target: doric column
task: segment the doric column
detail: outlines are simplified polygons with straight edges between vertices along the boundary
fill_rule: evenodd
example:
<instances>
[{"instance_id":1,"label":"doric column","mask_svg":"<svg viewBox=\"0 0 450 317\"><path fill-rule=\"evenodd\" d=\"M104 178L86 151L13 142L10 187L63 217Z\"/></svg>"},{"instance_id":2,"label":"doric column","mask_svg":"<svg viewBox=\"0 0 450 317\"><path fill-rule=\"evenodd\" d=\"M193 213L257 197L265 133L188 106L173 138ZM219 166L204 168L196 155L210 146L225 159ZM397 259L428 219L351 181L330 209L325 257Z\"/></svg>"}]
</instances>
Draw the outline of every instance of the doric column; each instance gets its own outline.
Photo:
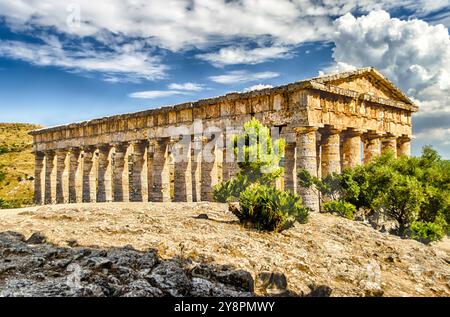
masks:
<instances>
[{"instance_id":1,"label":"doric column","mask_svg":"<svg viewBox=\"0 0 450 317\"><path fill-rule=\"evenodd\" d=\"M68 192L69 194L68 185L68 177L66 161L67 155L67 150L58 150L56 153L56 203L68 203Z\"/></svg>"},{"instance_id":2,"label":"doric column","mask_svg":"<svg viewBox=\"0 0 450 317\"><path fill-rule=\"evenodd\" d=\"M81 158L82 162L82 202L96 202L96 197L97 176L96 163L95 165L96 160L95 147L85 147L82 154Z\"/></svg>"},{"instance_id":3,"label":"doric column","mask_svg":"<svg viewBox=\"0 0 450 317\"><path fill-rule=\"evenodd\" d=\"M360 164L361 164L361 138L362 132L354 130L348 130L344 133L343 146L343 151L342 156L343 160L342 165L344 169L353 168Z\"/></svg>"},{"instance_id":4,"label":"doric column","mask_svg":"<svg viewBox=\"0 0 450 317\"><path fill-rule=\"evenodd\" d=\"M174 160L174 201L183 202L192 202L193 200L192 188L191 153L191 135L182 138L178 138L174 140L173 152L172 152Z\"/></svg>"},{"instance_id":5,"label":"doric column","mask_svg":"<svg viewBox=\"0 0 450 317\"><path fill-rule=\"evenodd\" d=\"M197 202L201 201L201 176L202 154L202 136L192 136L191 157L191 176L192 186L191 184L193 201Z\"/></svg>"},{"instance_id":6,"label":"doric column","mask_svg":"<svg viewBox=\"0 0 450 317\"><path fill-rule=\"evenodd\" d=\"M52 151L47 151L45 154L45 204L51 204L55 202L56 202L56 170L54 162L55 157L55 153Z\"/></svg>"},{"instance_id":7,"label":"doric column","mask_svg":"<svg viewBox=\"0 0 450 317\"><path fill-rule=\"evenodd\" d=\"M171 200L170 195L170 180L169 153L168 148L169 142L169 138L162 138L157 140L153 144L154 151L153 162L153 182L152 201L159 202L167 202Z\"/></svg>"},{"instance_id":8,"label":"doric column","mask_svg":"<svg viewBox=\"0 0 450 317\"><path fill-rule=\"evenodd\" d=\"M213 201L213 187L220 182L219 172L220 166L218 165L222 163L218 156L218 150L222 153L223 149L221 147L219 150L215 137L212 141L209 137L203 137L203 145L201 169L201 201Z\"/></svg>"},{"instance_id":9,"label":"doric column","mask_svg":"<svg viewBox=\"0 0 450 317\"><path fill-rule=\"evenodd\" d=\"M152 201L153 197L154 183L153 179L154 169L154 141L150 142L148 142L147 153L146 157L147 185L147 200L145 201Z\"/></svg>"},{"instance_id":10,"label":"doric column","mask_svg":"<svg viewBox=\"0 0 450 317\"><path fill-rule=\"evenodd\" d=\"M296 157L296 143L287 143L285 148L284 167L284 189L291 191L295 193L297 192L297 180Z\"/></svg>"},{"instance_id":11,"label":"doric column","mask_svg":"<svg viewBox=\"0 0 450 317\"><path fill-rule=\"evenodd\" d=\"M322 143L321 164L322 178L333 173L341 173L341 166L340 143L340 134L341 130L332 128L326 128L321 131L322 138L321 145Z\"/></svg>"},{"instance_id":12,"label":"doric column","mask_svg":"<svg viewBox=\"0 0 450 317\"><path fill-rule=\"evenodd\" d=\"M317 176L317 155L316 151L317 147L317 139L316 135L317 129L316 127L302 127L300 128L295 128L296 136L295 162L296 164L296 173L303 169L307 170L312 176ZM297 192L302 198L304 205L314 211L319 211L319 198L317 193L312 189L307 189L297 185Z\"/></svg>"},{"instance_id":13,"label":"doric column","mask_svg":"<svg viewBox=\"0 0 450 317\"><path fill-rule=\"evenodd\" d=\"M132 162L130 162L131 170L131 175L129 183L130 185L130 201L140 202L143 201L148 201L147 169L147 141L137 141L132 144L133 148L132 157Z\"/></svg>"},{"instance_id":14,"label":"doric column","mask_svg":"<svg viewBox=\"0 0 450 317\"><path fill-rule=\"evenodd\" d=\"M112 148L111 145L103 145L98 148L98 175L97 182L98 180L97 189L97 202L112 202L112 156L111 152Z\"/></svg>"},{"instance_id":15,"label":"doric column","mask_svg":"<svg viewBox=\"0 0 450 317\"><path fill-rule=\"evenodd\" d=\"M396 158L397 154L397 139L395 136L391 135L388 135L384 137L381 142L381 153L384 154L388 152L392 152Z\"/></svg>"},{"instance_id":16,"label":"doric column","mask_svg":"<svg viewBox=\"0 0 450 317\"><path fill-rule=\"evenodd\" d=\"M82 202L82 190L81 192L82 185L82 181L80 176L82 167L82 163L80 158L81 150L77 148L72 148L69 152L69 172L68 179L69 195L68 199L70 203Z\"/></svg>"},{"instance_id":17,"label":"doric column","mask_svg":"<svg viewBox=\"0 0 450 317\"><path fill-rule=\"evenodd\" d=\"M381 154L381 143L380 134L371 132L373 133L367 133L363 135L364 143L364 163L368 163L373 159Z\"/></svg>"},{"instance_id":18,"label":"doric column","mask_svg":"<svg viewBox=\"0 0 450 317\"><path fill-rule=\"evenodd\" d=\"M45 190L43 185L45 184L44 172L44 168L45 154L42 152L36 152L34 153L35 159L34 182L34 200L36 205L40 205L44 203L45 195L44 197Z\"/></svg>"},{"instance_id":19,"label":"doric column","mask_svg":"<svg viewBox=\"0 0 450 317\"><path fill-rule=\"evenodd\" d=\"M410 156L411 154L411 137L406 136L402 136L397 139L397 156L403 156L401 155Z\"/></svg>"},{"instance_id":20,"label":"doric column","mask_svg":"<svg viewBox=\"0 0 450 317\"><path fill-rule=\"evenodd\" d=\"M237 163L237 159L235 158L232 139L233 135L228 133L224 135L223 159L222 166L222 177L223 181L226 181L234 177L237 173L239 168Z\"/></svg>"},{"instance_id":21,"label":"doric column","mask_svg":"<svg viewBox=\"0 0 450 317\"><path fill-rule=\"evenodd\" d=\"M129 201L129 171L126 164L127 162L126 154L127 156L128 143L118 143L114 145L114 160L112 169L113 179L113 201L118 202L125 202Z\"/></svg>"}]
</instances>

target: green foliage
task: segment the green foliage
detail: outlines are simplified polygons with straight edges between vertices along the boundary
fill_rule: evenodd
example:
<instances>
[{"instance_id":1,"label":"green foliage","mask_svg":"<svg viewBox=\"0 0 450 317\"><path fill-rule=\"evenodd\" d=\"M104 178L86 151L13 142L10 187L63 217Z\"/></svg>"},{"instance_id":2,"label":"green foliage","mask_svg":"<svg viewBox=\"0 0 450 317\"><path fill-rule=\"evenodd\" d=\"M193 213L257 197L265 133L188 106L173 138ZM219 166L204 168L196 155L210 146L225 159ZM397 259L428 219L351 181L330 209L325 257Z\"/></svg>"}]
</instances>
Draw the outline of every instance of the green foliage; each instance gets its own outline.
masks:
<instances>
[{"instance_id":1,"label":"green foliage","mask_svg":"<svg viewBox=\"0 0 450 317\"><path fill-rule=\"evenodd\" d=\"M218 202L224 203L233 201L237 201L241 192L243 192L248 185L249 184L248 179L245 175L239 174L237 176L232 178L229 180L216 185L214 188L213 199Z\"/></svg>"},{"instance_id":2,"label":"green foliage","mask_svg":"<svg viewBox=\"0 0 450 317\"><path fill-rule=\"evenodd\" d=\"M1 198L0 199L0 209L8 209L19 208L23 207L24 204L28 204L31 202L16 200L10 200L8 201Z\"/></svg>"},{"instance_id":3,"label":"green foliage","mask_svg":"<svg viewBox=\"0 0 450 317\"><path fill-rule=\"evenodd\" d=\"M411 224L408 230L407 235L411 238L427 244L431 242L440 240L444 237L445 233L444 229L441 224L430 222L415 221L411 223Z\"/></svg>"},{"instance_id":4,"label":"green foliage","mask_svg":"<svg viewBox=\"0 0 450 317\"><path fill-rule=\"evenodd\" d=\"M286 192L282 192L271 186L256 184L249 185L239 196L240 208L234 211L240 222L247 226L261 230L279 232L292 226L295 221L302 223L306 223L308 216L308 210L302 204L301 198L294 193Z\"/></svg>"},{"instance_id":5,"label":"green foliage","mask_svg":"<svg viewBox=\"0 0 450 317\"><path fill-rule=\"evenodd\" d=\"M233 138L234 154L238 161L238 165L240 169L240 174L245 175L250 183L258 182L261 183L269 183L282 175L284 169L278 165L284 153L285 145L284 139L279 139L273 142L270 133L270 129L259 122L256 118L253 118L244 124L244 131Z\"/></svg>"},{"instance_id":6,"label":"green foliage","mask_svg":"<svg viewBox=\"0 0 450 317\"><path fill-rule=\"evenodd\" d=\"M350 169L345 170L341 175L334 174L326 177L322 180L312 176L306 171L300 171L298 177L300 186L316 189L321 198L326 197L333 200L340 200L353 204L357 210L364 211L366 215L377 213L382 213L398 222L398 234L404 235L413 222L436 223L439 218L439 225L444 231L449 232L450 216L450 161L442 160L436 151L427 146L423 148L422 156L418 157L410 157L404 156L395 158L392 152L376 158L369 163Z\"/></svg>"},{"instance_id":7,"label":"green foliage","mask_svg":"<svg viewBox=\"0 0 450 317\"><path fill-rule=\"evenodd\" d=\"M1 170L0 171L0 182L1 182L6 178L6 174Z\"/></svg>"},{"instance_id":8,"label":"green foliage","mask_svg":"<svg viewBox=\"0 0 450 317\"><path fill-rule=\"evenodd\" d=\"M422 201L423 203L425 199L424 192L420 182L415 178L403 175L397 172L390 173L391 180L387 188L378 195L375 204L384 210L387 215L398 222L398 232L401 236L412 221L418 218L419 213Z\"/></svg>"},{"instance_id":9,"label":"green foliage","mask_svg":"<svg viewBox=\"0 0 450 317\"><path fill-rule=\"evenodd\" d=\"M215 201L220 202L227 202L237 200L241 192L249 185L255 183L267 185L272 185L274 181L283 174L283 168L278 165L284 153L285 144L284 139L279 139L273 142L270 133L270 129L261 124L257 119L253 119L244 124L244 131L233 138L233 150L238 161L239 171L236 176L229 180L221 183L215 186L213 196Z\"/></svg>"},{"instance_id":10,"label":"green foliage","mask_svg":"<svg viewBox=\"0 0 450 317\"><path fill-rule=\"evenodd\" d=\"M356 207L352 204L348 202L337 200L333 201L330 201L323 204L323 209L325 212L332 213L336 213L342 217L353 220L354 219L354 215L356 212Z\"/></svg>"}]
</instances>

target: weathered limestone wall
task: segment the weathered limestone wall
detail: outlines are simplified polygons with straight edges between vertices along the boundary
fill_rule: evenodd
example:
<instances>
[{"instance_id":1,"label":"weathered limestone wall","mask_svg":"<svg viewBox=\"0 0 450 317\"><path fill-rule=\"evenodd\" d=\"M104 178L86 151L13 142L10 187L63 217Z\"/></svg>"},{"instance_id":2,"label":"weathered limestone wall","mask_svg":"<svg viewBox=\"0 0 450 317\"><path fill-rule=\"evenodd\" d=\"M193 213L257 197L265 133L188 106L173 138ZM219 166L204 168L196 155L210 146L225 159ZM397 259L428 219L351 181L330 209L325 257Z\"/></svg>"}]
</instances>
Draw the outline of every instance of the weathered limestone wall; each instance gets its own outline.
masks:
<instances>
[{"instance_id":1,"label":"weathered limestone wall","mask_svg":"<svg viewBox=\"0 0 450 317\"><path fill-rule=\"evenodd\" d=\"M234 93L221 97L136 113L116 116L40 130L33 132L36 161L35 199L37 204L50 203L122 201L192 201L211 200L214 185L235 175L238 170L237 163L231 148L231 137L239 132L246 121L255 117L278 133L287 143L284 162L285 172L283 188L297 192L303 197L305 204L314 210L318 210L319 202L316 194L297 186L297 172L300 168L308 170L313 175L324 176L359 164L387 151L393 151L395 155L409 155L412 129L411 114L418 109L406 100L400 92L388 89L390 84L383 81L374 81L372 72L369 79L357 77L351 80L327 84L325 79L306 81L275 88L240 94Z\"/></svg>"}]
</instances>

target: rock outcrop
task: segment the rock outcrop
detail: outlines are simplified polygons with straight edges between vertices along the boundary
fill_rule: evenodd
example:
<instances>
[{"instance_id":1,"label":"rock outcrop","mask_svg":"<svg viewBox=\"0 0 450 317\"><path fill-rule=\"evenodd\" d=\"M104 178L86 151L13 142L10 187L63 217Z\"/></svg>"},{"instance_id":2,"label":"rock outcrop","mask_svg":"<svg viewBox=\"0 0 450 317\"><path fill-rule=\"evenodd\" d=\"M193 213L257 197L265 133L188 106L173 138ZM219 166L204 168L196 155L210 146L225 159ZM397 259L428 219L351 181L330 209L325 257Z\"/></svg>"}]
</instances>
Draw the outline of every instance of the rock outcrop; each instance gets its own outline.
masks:
<instances>
[{"instance_id":1,"label":"rock outcrop","mask_svg":"<svg viewBox=\"0 0 450 317\"><path fill-rule=\"evenodd\" d=\"M22 234L14 232L2 232L0 236L0 297L13 296L120 296L128 297L147 296L253 296L253 278L249 272L224 266L198 265L189 260L177 258L166 260L159 258L155 249L144 252L137 251L130 246L119 248L95 248L77 247L73 248L59 247L45 242L45 238L39 233L33 234L32 238L26 240Z\"/></svg>"},{"instance_id":2,"label":"rock outcrop","mask_svg":"<svg viewBox=\"0 0 450 317\"><path fill-rule=\"evenodd\" d=\"M448 240L427 245L373 229L369 223L354 221L327 214L311 214L308 224L297 224L288 230L276 234L244 229L227 209L227 204L206 203L123 203L59 205L0 211L0 232L13 231L20 233L2 233L0 241L0 295L7 296L33 295L56 296L231 296L239 295L316 296L450 296L450 249Z\"/></svg>"}]
</instances>

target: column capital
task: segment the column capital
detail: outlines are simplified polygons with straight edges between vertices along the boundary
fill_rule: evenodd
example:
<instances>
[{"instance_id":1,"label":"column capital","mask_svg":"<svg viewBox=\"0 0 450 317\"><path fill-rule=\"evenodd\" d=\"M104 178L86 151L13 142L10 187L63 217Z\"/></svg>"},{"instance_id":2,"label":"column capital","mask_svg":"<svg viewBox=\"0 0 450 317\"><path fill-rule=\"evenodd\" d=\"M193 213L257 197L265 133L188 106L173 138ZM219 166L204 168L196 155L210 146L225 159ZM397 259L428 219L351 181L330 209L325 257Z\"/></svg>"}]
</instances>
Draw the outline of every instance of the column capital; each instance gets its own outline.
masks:
<instances>
[{"instance_id":1,"label":"column capital","mask_svg":"<svg viewBox=\"0 0 450 317\"><path fill-rule=\"evenodd\" d=\"M112 147L120 147L127 146L131 143L127 141L115 141L117 142L112 142L107 146Z\"/></svg>"},{"instance_id":2,"label":"column capital","mask_svg":"<svg viewBox=\"0 0 450 317\"><path fill-rule=\"evenodd\" d=\"M398 137L397 136L397 141L401 143L405 142L409 142L413 140L413 136L406 135L402 135Z\"/></svg>"},{"instance_id":3,"label":"column capital","mask_svg":"<svg viewBox=\"0 0 450 317\"><path fill-rule=\"evenodd\" d=\"M169 143L170 141L170 137L156 137L152 139L154 141L152 142L156 142L153 144L160 143Z\"/></svg>"},{"instance_id":4,"label":"column capital","mask_svg":"<svg viewBox=\"0 0 450 317\"><path fill-rule=\"evenodd\" d=\"M101 150L107 150L111 149L114 145L111 143L112 144L106 143L102 143L104 144L100 144L96 146L96 149Z\"/></svg>"},{"instance_id":5,"label":"column capital","mask_svg":"<svg viewBox=\"0 0 450 317\"><path fill-rule=\"evenodd\" d=\"M80 152L81 150L81 148L79 147L70 147L69 149L68 147L68 152L72 153L75 152Z\"/></svg>"},{"instance_id":6,"label":"column capital","mask_svg":"<svg viewBox=\"0 0 450 317\"><path fill-rule=\"evenodd\" d=\"M203 135L201 136L201 140L203 143L207 143L213 140L212 134L211 136L207 136Z\"/></svg>"},{"instance_id":7,"label":"column capital","mask_svg":"<svg viewBox=\"0 0 450 317\"><path fill-rule=\"evenodd\" d=\"M388 132L389 133L384 133L386 134L382 135L382 139L385 140L391 140L396 139L399 137L397 136L392 133Z\"/></svg>"},{"instance_id":8,"label":"column capital","mask_svg":"<svg viewBox=\"0 0 450 317\"><path fill-rule=\"evenodd\" d=\"M45 151L34 151L32 152L35 156L39 157L41 157L45 156Z\"/></svg>"},{"instance_id":9,"label":"column capital","mask_svg":"<svg viewBox=\"0 0 450 317\"><path fill-rule=\"evenodd\" d=\"M379 139L383 137L383 134L379 132L372 130L368 130L367 132L363 134L363 138L366 140L368 140Z\"/></svg>"},{"instance_id":10,"label":"column capital","mask_svg":"<svg viewBox=\"0 0 450 317\"><path fill-rule=\"evenodd\" d=\"M346 136L353 137L361 136L366 132L362 129L350 128L348 129L343 131L343 132Z\"/></svg>"},{"instance_id":11,"label":"column capital","mask_svg":"<svg viewBox=\"0 0 450 317\"><path fill-rule=\"evenodd\" d=\"M81 144L80 149L84 151L96 149L96 146L92 145L82 145Z\"/></svg>"},{"instance_id":12,"label":"column capital","mask_svg":"<svg viewBox=\"0 0 450 317\"><path fill-rule=\"evenodd\" d=\"M319 132L322 134L329 135L339 134L344 130L341 128L329 125L325 125L322 129L321 127Z\"/></svg>"},{"instance_id":13,"label":"column capital","mask_svg":"<svg viewBox=\"0 0 450 317\"><path fill-rule=\"evenodd\" d=\"M148 145L149 141L150 140L144 139L140 139L138 140L133 140L129 142L129 144L134 145Z\"/></svg>"},{"instance_id":14,"label":"column capital","mask_svg":"<svg viewBox=\"0 0 450 317\"><path fill-rule=\"evenodd\" d=\"M57 154L65 154L69 152L69 149L67 148L64 148L60 149L56 149L54 152Z\"/></svg>"},{"instance_id":15,"label":"column capital","mask_svg":"<svg viewBox=\"0 0 450 317\"><path fill-rule=\"evenodd\" d=\"M308 126L306 127L294 127L293 130L297 135L299 134L303 134L317 131L320 128L312 126Z\"/></svg>"},{"instance_id":16,"label":"column capital","mask_svg":"<svg viewBox=\"0 0 450 317\"><path fill-rule=\"evenodd\" d=\"M169 143L173 144L178 142L182 140L183 139L183 135L174 135L176 136L171 136L170 139Z\"/></svg>"}]
</instances>

